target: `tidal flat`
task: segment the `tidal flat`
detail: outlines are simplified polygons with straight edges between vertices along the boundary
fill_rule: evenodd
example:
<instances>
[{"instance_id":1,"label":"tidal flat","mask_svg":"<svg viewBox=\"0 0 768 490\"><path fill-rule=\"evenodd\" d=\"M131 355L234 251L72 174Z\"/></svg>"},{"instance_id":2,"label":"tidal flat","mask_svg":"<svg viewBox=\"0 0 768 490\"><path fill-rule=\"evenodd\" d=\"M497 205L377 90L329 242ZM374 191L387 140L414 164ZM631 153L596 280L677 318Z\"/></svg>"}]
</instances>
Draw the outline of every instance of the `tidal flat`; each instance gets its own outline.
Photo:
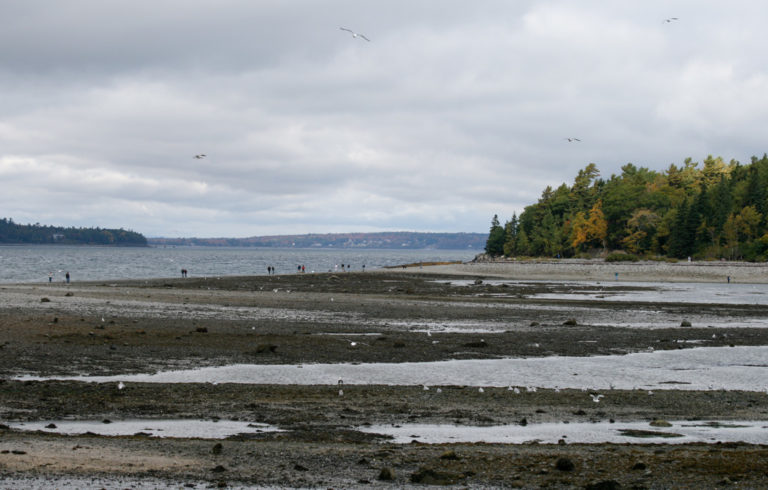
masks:
<instances>
[{"instance_id":1,"label":"tidal flat","mask_svg":"<svg viewBox=\"0 0 768 490\"><path fill-rule=\"evenodd\" d=\"M731 439L680 443L663 435L686 423L711 428L768 423L768 397L760 375L759 349L768 346L768 315L762 298L768 291L762 267L707 264L705 270L650 264L634 279L601 268L599 277L585 274L583 265L484 265L462 264L362 272L240 277L181 278L61 284L0 285L0 489L27 481L98 481L101 487L135 485L254 488L400 488L434 483L475 488L581 488L601 484L622 488L716 487L731 484L744 488L763 488L768 481L768 446ZM426 367L455 362L559 361L559 376L576 378L587 360L608 359L616 366L582 383L546 383L556 375L537 376L507 365L509 383L477 381L467 369L427 387L419 381ZM622 361L678 351L687 355L727 351L729 377L710 386L693 376L691 362L675 363L679 376L662 377L652 386L622 384ZM190 432L182 437L162 437L143 431L119 435L23 429L17 424L138 421L189 421ZM334 374L322 382L302 383L289 374L319 366L409 365L413 363L414 377L402 375L394 385L367 378L360 382ZM525 440L508 443L480 440L428 439L370 428L455 427L466 430L525 426ZM584 443L536 436L535 428L573 423L582 433L622 424L635 430L624 441ZM236 366L286 368L277 375L231 380L203 378L206 370ZM198 421L243 423L275 430L249 431L217 439L193 432ZM138 377L184 369L188 373L182 382L149 382ZM735 271L757 279L736 284L731 295L723 278ZM674 298L670 283L691 292ZM666 301L653 300L662 289Z\"/></svg>"}]
</instances>

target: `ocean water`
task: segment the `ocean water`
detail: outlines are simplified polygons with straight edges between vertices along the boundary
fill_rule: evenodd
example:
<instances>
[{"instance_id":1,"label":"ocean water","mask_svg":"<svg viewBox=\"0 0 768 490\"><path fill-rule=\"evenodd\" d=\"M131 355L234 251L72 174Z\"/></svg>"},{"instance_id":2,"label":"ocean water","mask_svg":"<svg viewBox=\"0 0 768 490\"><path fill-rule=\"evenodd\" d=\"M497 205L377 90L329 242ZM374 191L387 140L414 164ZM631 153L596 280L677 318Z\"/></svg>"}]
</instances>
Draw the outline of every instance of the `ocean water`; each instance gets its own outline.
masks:
<instances>
[{"instance_id":1,"label":"ocean water","mask_svg":"<svg viewBox=\"0 0 768 490\"><path fill-rule=\"evenodd\" d=\"M203 277L245 275L267 275L267 266L273 266L277 274L296 273L299 266L304 265L306 272L323 272L340 270L341 264L350 265L349 271L369 270L417 262L470 260L481 251L475 250L396 250L346 249L283 249L227 247L168 247L126 248L87 246L0 246L0 283L32 282L47 282L50 273L54 282L63 282L68 271L73 281L180 277L182 268L187 269L189 277Z\"/></svg>"}]
</instances>

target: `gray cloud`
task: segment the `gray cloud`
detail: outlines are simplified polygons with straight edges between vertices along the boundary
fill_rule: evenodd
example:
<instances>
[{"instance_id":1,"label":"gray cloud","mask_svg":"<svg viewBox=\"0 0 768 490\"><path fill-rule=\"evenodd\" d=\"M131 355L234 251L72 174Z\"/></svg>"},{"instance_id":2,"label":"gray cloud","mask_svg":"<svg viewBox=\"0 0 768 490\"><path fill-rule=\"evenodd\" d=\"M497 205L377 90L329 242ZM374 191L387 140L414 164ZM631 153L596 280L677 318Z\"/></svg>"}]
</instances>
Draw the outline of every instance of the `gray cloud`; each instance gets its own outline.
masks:
<instances>
[{"instance_id":1,"label":"gray cloud","mask_svg":"<svg viewBox=\"0 0 768 490\"><path fill-rule=\"evenodd\" d=\"M765 152L762 130L768 115L765 9L759 1L711 2L665 2L531 1L437 2L396 0L376 5L350 0L314 1L177 0L128 2L84 0L53 3L35 0L0 3L0 17L6 21L0 33L0 207L17 221L83 226L127 227L149 235L218 236L370 230L486 231L493 213L505 219L537 199L544 187L571 181L579 169L594 161L606 177L628 162L660 170L689 156L698 161L709 153L743 161ZM354 28L373 41L354 39L339 26ZM204 161L191 158L206 152Z\"/></svg>"}]
</instances>

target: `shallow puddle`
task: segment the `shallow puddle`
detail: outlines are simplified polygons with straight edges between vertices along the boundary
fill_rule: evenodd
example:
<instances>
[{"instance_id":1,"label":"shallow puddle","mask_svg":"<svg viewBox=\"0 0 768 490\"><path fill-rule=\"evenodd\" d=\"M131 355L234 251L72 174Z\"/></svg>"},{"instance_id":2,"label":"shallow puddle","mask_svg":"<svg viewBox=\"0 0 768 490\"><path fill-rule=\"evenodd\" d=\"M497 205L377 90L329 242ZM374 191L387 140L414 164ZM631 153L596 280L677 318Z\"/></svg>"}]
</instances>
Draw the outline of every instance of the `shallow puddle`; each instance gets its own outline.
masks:
<instances>
[{"instance_id":1,"label":"shallow puddle","mask_svg":"<svg viewBox=\"0 0 768 490\"><path fill-rule=\"evenodd\" d=\"M602 422L598 423L561 423L491 426L431 425L427 424L379 425L357 428L363 432L381 434L392 436L395 443L408 443L415 441L434 444L443 443L470 443L474 442L520 444L536 441L547 444L554 444L561 440L567 443L672 443L676 444L691 443L744 442L754 444L768 444L768 421L710 422L674 421L663 427L652 426L647 422L617 423Z\"/></svg>"},{"instance_id":2,"label":"shallow puddle","mask_svg":"<svg viewBox=\"0 0 768 490\"><path fill-rule=\"evenodd\" d=\"M508 285L510 290L508 297L516 297L515 288L523 288L527 285L535 285L544 289L557 289L557 292L542 292L524 295L528 298L534 298L560 300L591 300L624 302L628 301L637 302L688 303L763 305L768 305L768 284L710 283L661 283L657 284L645 282L603 281L532 281L486 280L483 284L494 286ZM442 281L457 286L474 287L474 280Z\"/></svg>"},{"instance_id":3,"label":"shallow puddle","mask_svg":"<svg viewBox=\"0 0 768 490\"><path fill-rule=\"evenodd\" d=\"M27 431L39 431L69 435L90 433L107 436L119 436L142 435L150 437L221 439L238 434L248 434L279 431L276 427L265 424L224 420L162 420L145 419L141 420L130 420L72 421L68 420L58 421L14 422L7 424L10 428Z\"/></svg>"},{"instance_id":4,"label":"shallow puddle","mask_svg":"<svg viewBox=\"0 0 768 490\"><path fill-rule=\"evenodd\" d=\"M63 379L104 383L125 383L128 388L132 382L167 383L210 383L336 385L340 382L351 385L454 386L499 387L515 386L547 388L603 390L608 389L632 389L737 390L765 392L768 386L768 346L745 347L699 347L687 349L636 353L617 356L525 358L519 359L464 360L415 363L366 363L282 365L235 365L122 376L96 376L50 377L22 376L15 379L26 380Z\"/></svg>"}]
</instances>

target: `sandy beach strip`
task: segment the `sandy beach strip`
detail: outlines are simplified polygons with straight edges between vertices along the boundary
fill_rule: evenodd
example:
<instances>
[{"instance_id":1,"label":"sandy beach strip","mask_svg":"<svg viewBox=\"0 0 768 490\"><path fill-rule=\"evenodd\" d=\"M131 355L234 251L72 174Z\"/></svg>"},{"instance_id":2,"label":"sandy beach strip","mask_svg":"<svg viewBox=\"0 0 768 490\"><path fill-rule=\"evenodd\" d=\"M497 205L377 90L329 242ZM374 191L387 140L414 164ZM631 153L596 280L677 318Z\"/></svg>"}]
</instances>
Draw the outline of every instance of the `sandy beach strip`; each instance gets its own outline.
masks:
<instances>
[{"instance_id":1,"label":"sandy beach strip","mask_svg":"<svg viewBox=\"0 0 768 490\"><path fill-rule=\"evenodd\" d=\"M661 262L649 261L610 263L598 260L562 259L554 260L476 262L406 267L405 271L450 275L463 275L477 277L492 277L506 279L533 280L568 280L650 282L690 282L727 283L730 276L730 282L741 283L764 284L768 283L768 263L728 262Z\"/></svg>"}]
</instances>

